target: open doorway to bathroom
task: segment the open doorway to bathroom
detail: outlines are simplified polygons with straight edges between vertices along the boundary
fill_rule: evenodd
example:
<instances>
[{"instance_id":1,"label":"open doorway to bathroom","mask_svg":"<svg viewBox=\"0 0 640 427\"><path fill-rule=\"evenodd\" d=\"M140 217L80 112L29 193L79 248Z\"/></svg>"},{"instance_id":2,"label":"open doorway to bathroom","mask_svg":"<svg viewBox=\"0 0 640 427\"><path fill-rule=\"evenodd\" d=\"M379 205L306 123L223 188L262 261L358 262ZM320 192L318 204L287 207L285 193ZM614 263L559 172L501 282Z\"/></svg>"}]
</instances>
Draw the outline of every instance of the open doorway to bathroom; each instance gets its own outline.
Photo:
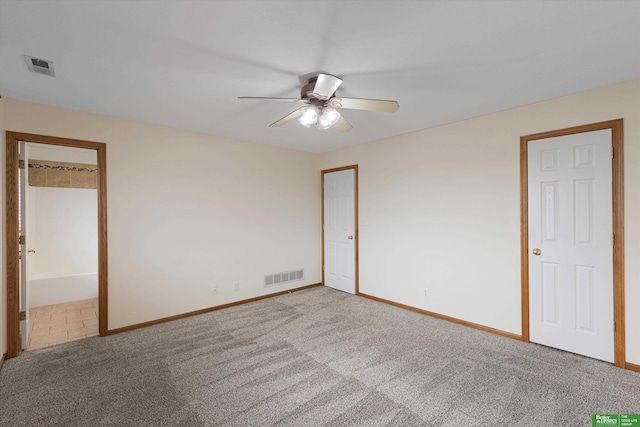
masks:
<instances>
[{"instance_id":1,"label":"open doorway to bathroom","mask_svg":"<svg viewBox=\"0 0 640 427\"><path fill-rule=\"evenodd\" d=\"M20 256L26 259L26 271L21 271L21 279L26 281L28 299L29 323L23 349L32 350L83 338L98 335L98 247L97 162L95 150L31 143L21 143L21 155L27 158L24 164L29 169L20 175L20 181L19 228L25 231L27 251L22 250ZM27 200L22 201L23 191ZM22 179L26 181L23 188Z\"/></svg>"},{"instance_id":2,"label":"open doorway to bathroom","mask_svg":"<svg viewBox=\"0 0 640 427\"><path fill-rule=\"evenodd\" d=\"M6 281L7 359L18 356L21 350L36 349L94 335L104 336L108 333L106 177L106 144L95 142L6 131L6 250L7 256Z\"/></svg>"}]
</instances>

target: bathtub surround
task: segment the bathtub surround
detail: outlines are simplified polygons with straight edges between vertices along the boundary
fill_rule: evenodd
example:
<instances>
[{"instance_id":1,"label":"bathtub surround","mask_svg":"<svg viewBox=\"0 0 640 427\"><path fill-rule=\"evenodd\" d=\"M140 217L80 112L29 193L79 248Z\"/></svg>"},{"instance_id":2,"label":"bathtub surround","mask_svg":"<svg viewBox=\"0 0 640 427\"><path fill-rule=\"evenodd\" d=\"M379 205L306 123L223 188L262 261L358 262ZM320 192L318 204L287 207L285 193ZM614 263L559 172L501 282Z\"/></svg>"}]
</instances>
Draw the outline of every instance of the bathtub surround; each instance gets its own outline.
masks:
<instances>
[{"instance_id":1,"label":"bathtub surround","mask_svg":"<svg viewBox=\"0 0 640 427\"><path fill-rule=\"evenodd\" d=\"M97 272L98 255L97 238L97 190L91 189L44 187L28 187L31 204L29 210L29 227L31 243L37 252L30 255L30 279L63 277Z\"/></svg>"},{"instance_id":2,"label":"bathtub surround","mask_svg":"<svg viewBox=\"0 0 640 427\"><path fill-rule=\"evenodd\" d=\"M98 297L98 273L86 273L84 274L67 275L58 277L44 277L29 280L30 290L29 301L31 307L38 307L67 302L91 299Z\"/></svg>"},{"instance_id":3,"label":"bathtub surround","mask_svg":"<svg viewBox=\"0 0 640 427\"><path fill-rule=\"evenodd\" d=\"M76 179L69 177L75 172L54 170L66 174L65 184L59 179L47 186L31 186L27 188L29 200L28 220L29 228L29 244L37 252L28 254L29 260L30 306L33 307L98 297L98 222L97 191L94 187L96 177L90 176L90 188L70 188L71 183L76 187L81 184L82 178ZM80 173L96 173L92 172L76 172ZM48 175L51 170L45 170Z\"/></svg>"},{"instance_id":4,"label":"bathtub surround","mask_svg":"<svg viewBox=\"0 0 640 427\"><path fill-rule=\"evenodd\" d=\"M326 288L319 287L104 338L92 338L35 351L7 361L0 374L4 392L0 413L0 424L26 425L100 425L173 426L232 425L236 426L369 425L589 425L592 413L640 413L640 375L598 361L537 345L524 343Z\"/></svg>"}]
</instances>

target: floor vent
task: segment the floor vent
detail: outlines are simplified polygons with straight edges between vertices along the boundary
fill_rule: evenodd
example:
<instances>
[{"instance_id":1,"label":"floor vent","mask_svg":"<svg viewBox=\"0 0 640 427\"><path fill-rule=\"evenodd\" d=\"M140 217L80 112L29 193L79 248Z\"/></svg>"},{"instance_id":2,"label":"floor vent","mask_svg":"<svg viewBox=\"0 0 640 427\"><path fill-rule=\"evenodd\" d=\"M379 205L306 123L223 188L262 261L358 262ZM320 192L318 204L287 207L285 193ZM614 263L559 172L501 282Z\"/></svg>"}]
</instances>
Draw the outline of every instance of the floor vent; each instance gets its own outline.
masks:
<instances>
[{"instance_id":1,"label":"floor vent","mask_svg":"<svg viewBox=\"0 0 640 427\"><path fill-rule=\"evenodd\" d=\"M27 65L29 71L36 73L50 76L55 78L55 74L53 66L53 62L25 55L24 54Z\"/></svg>"},{"instance_id":2,"label":"floor vent","mask_svg":"<svg viewBox=\"0 0 640 427\"><path fill-rule=\"evenodd\" d=\"M293 281L300 280L304 278L304 269L295 270L286 272L272 274L264 276L264 286L266 287L278 285Z\"/></svg>"}]
</instances>

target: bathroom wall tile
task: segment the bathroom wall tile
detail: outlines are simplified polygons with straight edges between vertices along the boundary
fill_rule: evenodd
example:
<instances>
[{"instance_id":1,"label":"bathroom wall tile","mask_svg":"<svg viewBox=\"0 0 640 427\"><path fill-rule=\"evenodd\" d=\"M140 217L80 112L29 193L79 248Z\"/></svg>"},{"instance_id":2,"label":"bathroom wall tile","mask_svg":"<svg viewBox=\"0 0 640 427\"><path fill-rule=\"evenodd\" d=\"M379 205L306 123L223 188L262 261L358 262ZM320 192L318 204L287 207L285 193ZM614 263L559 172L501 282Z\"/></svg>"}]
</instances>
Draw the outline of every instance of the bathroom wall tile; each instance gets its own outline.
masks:
<instances>
[{"instance_id":1,"label":"bathroom wall tile","mask_svg":"<svg viewBox=\"0 0 640 427\"><path fill-rule=\"evenodd\" d=\"M29 185L32 186L46 186L46 169L36 169L30 168L28 177Z\"/></svg>"},{"instance_id":2,"label":"bathroom wall tile","mask_svg":"<svg viewBox=\"0 0 640 427\"><path fill-rule=\"evenodd\" d=\"M55 169L49 169L45 172L47 172L47 178L46 187L70 187L70 175L69 171L63 171Z\"/></svg>"},{"instance_id":3,"label":"bathroom wall tile","mask_svg":"<svg viewBox=\"0 0 640 427\"><path fill-rule=\"evenodd\" d=\"M96 180L95 178L96 172L77 171L70 171L70 186L73 188L96 188Z\"/></svg>"},{"instance_id":4,"label":"bathroom wall tile","mask_svg":"<svg viewBox=\"0 0 640 427\"><path fill-rule=\"evenodd\" d=\"M97 188L97 167L93 164L87 164L31 159L29 162L29 170L30 174L29 183L32 186L58 187L65 188Z\"/></svg>"}]
</instances>

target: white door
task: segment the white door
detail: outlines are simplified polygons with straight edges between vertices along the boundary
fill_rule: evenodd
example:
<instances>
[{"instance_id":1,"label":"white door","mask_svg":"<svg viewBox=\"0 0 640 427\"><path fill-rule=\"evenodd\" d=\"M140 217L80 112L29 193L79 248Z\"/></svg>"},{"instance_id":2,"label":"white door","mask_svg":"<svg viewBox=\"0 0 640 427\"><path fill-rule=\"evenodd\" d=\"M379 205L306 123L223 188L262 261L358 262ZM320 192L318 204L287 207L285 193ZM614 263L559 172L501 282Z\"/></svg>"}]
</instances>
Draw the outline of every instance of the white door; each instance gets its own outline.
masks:
<instances>
[{"instance_id":1,"label":"white door","mask_svg":"<svg viewBox=\"0 0 640 427\"><path fill-rule=\"evenodd\" d=\"M29 308L28 285L28 270L27 266L28 260L28 242L29 234L27 228L27 219L28 199L27 195L28 175L28 167L27 144L21 141L20 146L20 158L23 162L24 166L20 171L19 175L20 185L20 216L19 221L21 238L24 243L20 245L21 260L20 261L20 311L25 313L24 320L21 321L20 332L21 330L21 343L22 349L26 349L28 344L29 334Z\"/></svg>"},{"instance_id":2,"label":"white door","mask_svg":"<svg viewBox=\"0 0 640 427\"><path fill-rule=\"evenodd\" d=\"M355 241L356 237L355 232L355 169L347 169L340 171L324 173L324 252L324 271L325 285L346 292L355 294Z\"/></svg>"},{"instance_id":3,"label":"white door","mask_svg":"<svg viewBox=\"0 0 640 427\"><path fill-rule=\"evenodd\" d=\"M612 200L612 132L608 129L532 141L528 143L529 287L530 315L530 341L609 362L614 362Z\"/></svg>"}]
</instances>

